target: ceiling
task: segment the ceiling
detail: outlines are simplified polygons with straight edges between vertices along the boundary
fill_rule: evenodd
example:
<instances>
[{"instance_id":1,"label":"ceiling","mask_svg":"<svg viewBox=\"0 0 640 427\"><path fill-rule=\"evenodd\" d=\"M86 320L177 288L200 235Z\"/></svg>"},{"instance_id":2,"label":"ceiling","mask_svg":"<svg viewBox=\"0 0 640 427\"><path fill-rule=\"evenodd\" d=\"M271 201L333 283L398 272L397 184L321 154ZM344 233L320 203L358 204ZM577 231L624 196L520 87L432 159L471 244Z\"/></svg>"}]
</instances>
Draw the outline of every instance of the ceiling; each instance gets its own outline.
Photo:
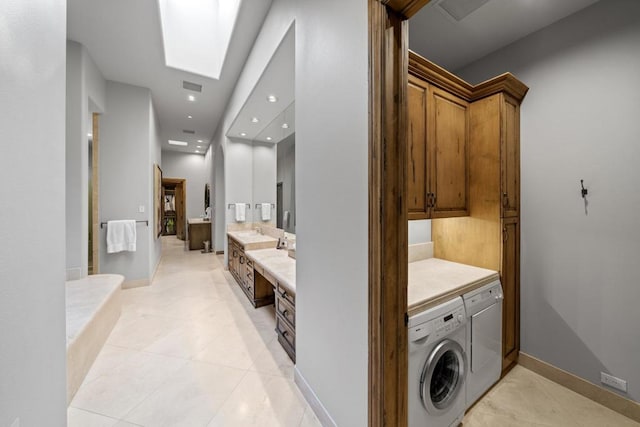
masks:
<instances>
[{"instance_id":1,"label":"ceiling","mask_svg":"<svg viewBox=\"0 0 640 427\"><path fill-rule=\"evenodd\" d=\"M295 30L293 25L284 37L246 102L227 133L227 137L237 139L276 143L291 135L295 130L294 109L295 87ZM277 102L269 102L269 96L276 96ZM287 128L281 127L286 123Z\"/></svg>"},{"instance_id":2,"label":"ceiling","mask_svg":"<svg viewBox=\"0 0 640 427\"><path fill-rule=\"evenodd\" d=\"M158 5L157 0L67 0L67 37L84 45L106 79L150 88L161 129L162 149L186 152L205 152L221 118L231 94L271 4L272 0L242 1L224 65L219 80L213 79L167 67L165 63ZM202 94L183 89L183 80L202 85ZM189 147L179 147L168 145L168 139L189 142ZM195 102L188 101L189 93L195 95ZM193 130L195 134L187 134L182 130Z\"/></svg>"},{"instance_id":3,"label":"ceiling","mask_svg":"<svg viewBox=\"0 0 640 427\"><path fill-rule=\"evenodd\" d=\"M448 70L455 71L523 37L547 26L598 1L595 0L433 0L409 20L409 45L411 49ZM474 3L481 6L459 21L445 11L443 6L450 10L458 5L463 8Z\"/></svg>"}]
</instances>

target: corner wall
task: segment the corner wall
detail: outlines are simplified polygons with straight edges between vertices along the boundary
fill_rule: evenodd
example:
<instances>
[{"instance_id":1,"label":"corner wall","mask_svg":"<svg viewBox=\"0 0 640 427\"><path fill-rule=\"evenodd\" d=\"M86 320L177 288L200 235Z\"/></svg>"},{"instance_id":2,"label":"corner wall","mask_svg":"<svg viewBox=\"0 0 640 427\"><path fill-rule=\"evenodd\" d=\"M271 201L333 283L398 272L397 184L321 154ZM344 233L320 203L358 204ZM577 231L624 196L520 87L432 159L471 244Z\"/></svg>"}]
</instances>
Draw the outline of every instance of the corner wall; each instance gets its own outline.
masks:
<instances>
[{"instance_id":1,"label":"corner wall","mask_svg":"<svg viewBox=\"0 0 640 427\"><path fill-rule=\"evenodd\" d=\"M296 237L297 245L296 344L297 369L338 426L366 426L368 417L368 149L368 1L317 0L301 0L297 3L296 30L296 205L297 211Z\"/></svg>"},{"instance_id":2,"label":"corner wall","mask_svg":"<svg viewBox=\"0 0 640 427\"><path fill-rule=\"evenodd\" d=\"M640 350L640 311L636 308L640 297L637 263L640 258L640 228L637 217L640 210L639 182L640 136L640 85L638 77L640 66L640 3L634 0L609 0L600 2L517 42L459 71L460 76L475 83L509 70L531 88L521 107L521 343L522 351L600 386L600 371L628 380L629 391L624 396L640 402L640 371L638 361ZM588 216L580 192L581 178L588 189Z\"/></svg>"},{"instance_id":3,"label":"corner wall","mask_svg":"<svg viewBox=\"0 0 640 427\"><path fill-rule=\"evenodd\" d=\"M65 231L65 89L66 49L66 2L62 0L3 0L0 6L0 137L1 144L0 169L2 207L0 211L0 308L0 426L66 426Z\"/></svg>"},{"instance_id":4,"label":"corner wall","mask_svg":"<svg viewBox=\"0 0 640 427\"><path fill-rule=\"evenodd\" d=\"M152 274L151 261L160 243L152 238L155 231L153 205L153 163L160 155L152 150L155 130L150 91L144 88L111 81L107 81L106 95L107 111L101 117L100 166L100 221L127 219L149 221L148 226L142 223L137 224L137 245L136 252L121 252L108 255L106 244L106 227L100 230L100 258L101 272L125 275L126 282L136 282L136 285L148 284ZM144 207L144 213L138 211L140 206Z\"/></svg>"}]
</instances>

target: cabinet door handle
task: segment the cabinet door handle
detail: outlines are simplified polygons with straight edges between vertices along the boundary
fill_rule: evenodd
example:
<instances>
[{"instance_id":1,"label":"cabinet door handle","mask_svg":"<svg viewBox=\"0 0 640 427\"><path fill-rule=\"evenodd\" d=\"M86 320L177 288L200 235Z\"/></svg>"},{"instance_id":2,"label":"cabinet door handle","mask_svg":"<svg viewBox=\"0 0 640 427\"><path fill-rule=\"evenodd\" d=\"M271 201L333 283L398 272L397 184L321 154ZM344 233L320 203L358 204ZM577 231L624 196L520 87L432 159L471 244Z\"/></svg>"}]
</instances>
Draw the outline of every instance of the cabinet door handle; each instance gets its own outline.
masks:
<instances>
[{"instance_id":1,"label":"cabinet door handle","mask_svg":"<svg viewBox=\"0 0 640 427\"><path fill-rule=\"evenodd\" d=\"M503 207L508 207L509 203L509 198L507 193L505 192L503 192Z\"/></svg>"},{"instance_id":2,"label":"cabinet door handle","mask_svg":"<svg viewBox=\"0 0 640 427\"><path fill-rule=\"evenodd\" d=\"M507 229L505 226L503 229L503 239L505 243L508 239L508 234Z\"/></svg>"},{"instance_id":3,"label":"cabinet door handle","mask_svg":"<svg viewBox=\"0 0 640 427\"><path fill-rule=\"evenodd\" d=\"M437 197L435 193L432 193L432 207L436 207L436 205Z\"/></svg>"}]
</instances>

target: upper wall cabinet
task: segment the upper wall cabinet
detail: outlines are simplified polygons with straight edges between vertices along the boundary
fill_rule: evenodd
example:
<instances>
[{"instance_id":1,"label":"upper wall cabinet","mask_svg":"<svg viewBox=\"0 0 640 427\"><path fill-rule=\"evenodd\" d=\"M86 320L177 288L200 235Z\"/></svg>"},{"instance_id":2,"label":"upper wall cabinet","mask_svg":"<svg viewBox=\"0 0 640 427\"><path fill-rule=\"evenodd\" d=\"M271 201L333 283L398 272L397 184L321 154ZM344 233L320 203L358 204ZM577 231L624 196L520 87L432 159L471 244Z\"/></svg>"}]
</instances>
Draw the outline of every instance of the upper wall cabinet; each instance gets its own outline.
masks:
<instances>
[{"instance_id":1,"label":"upper wall cabinet","mask_svg":"<svg viewBox=\"0 0 640 427\"><path fill-rule=\"evenodd\" d=\"M468 102L458 96L433 85L414 75L410 75L408 91L408 195L408 219L420 219L468 216L468 187L469 183L468 162L469 123Z\"/></svg>"}]
</instances>

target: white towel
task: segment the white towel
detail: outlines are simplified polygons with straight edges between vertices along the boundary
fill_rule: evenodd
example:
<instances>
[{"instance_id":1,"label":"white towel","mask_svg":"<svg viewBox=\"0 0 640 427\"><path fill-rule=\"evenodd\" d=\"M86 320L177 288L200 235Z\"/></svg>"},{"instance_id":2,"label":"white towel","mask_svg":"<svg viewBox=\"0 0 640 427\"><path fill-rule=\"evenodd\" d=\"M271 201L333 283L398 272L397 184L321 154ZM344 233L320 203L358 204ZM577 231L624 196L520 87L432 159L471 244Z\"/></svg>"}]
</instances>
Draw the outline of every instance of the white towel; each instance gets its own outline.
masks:
<instances>
[{"instance_id":1,"label":"white towel","mask_svg":"<svg viewBox=\"0 0 640 427\"><path fill-rule=\"evenodd\" d=\"M287 228L289 225L289 220L290 212L288 211L284 211L283 220L284 223Z\"/></svg>"},{"instance_id":2,"label":"white towel","mask_svg":"<svg viewBox=\"0 0 640 427\"><path fill-rule=\"evenodd\" d=\"M107 253L115 253L125 251L136 252L136 220L117 220L115 221L108 221L107 226Z\"/></svg>"},{"instance_id":3,"label":"white towel","mask_svg":"<svg viewBox=\"0 0 640 427\"><path fill-rule=\"evenodd\" d=\"M244 222L246 219L246 204L244 203L236 203L235 206L235 220L238 222Z\"/></svg>"},{"instance_id":4,"label":"white towel","mask_svg":"<svg viewBox=\"0 0 640 427\"><path fill-rule=\"evenodd\" d=\"M261 206L261 217L262 221L270 221L271 219L271 204L269 203L262 203Z\"/></svg>"}]
</instances>

